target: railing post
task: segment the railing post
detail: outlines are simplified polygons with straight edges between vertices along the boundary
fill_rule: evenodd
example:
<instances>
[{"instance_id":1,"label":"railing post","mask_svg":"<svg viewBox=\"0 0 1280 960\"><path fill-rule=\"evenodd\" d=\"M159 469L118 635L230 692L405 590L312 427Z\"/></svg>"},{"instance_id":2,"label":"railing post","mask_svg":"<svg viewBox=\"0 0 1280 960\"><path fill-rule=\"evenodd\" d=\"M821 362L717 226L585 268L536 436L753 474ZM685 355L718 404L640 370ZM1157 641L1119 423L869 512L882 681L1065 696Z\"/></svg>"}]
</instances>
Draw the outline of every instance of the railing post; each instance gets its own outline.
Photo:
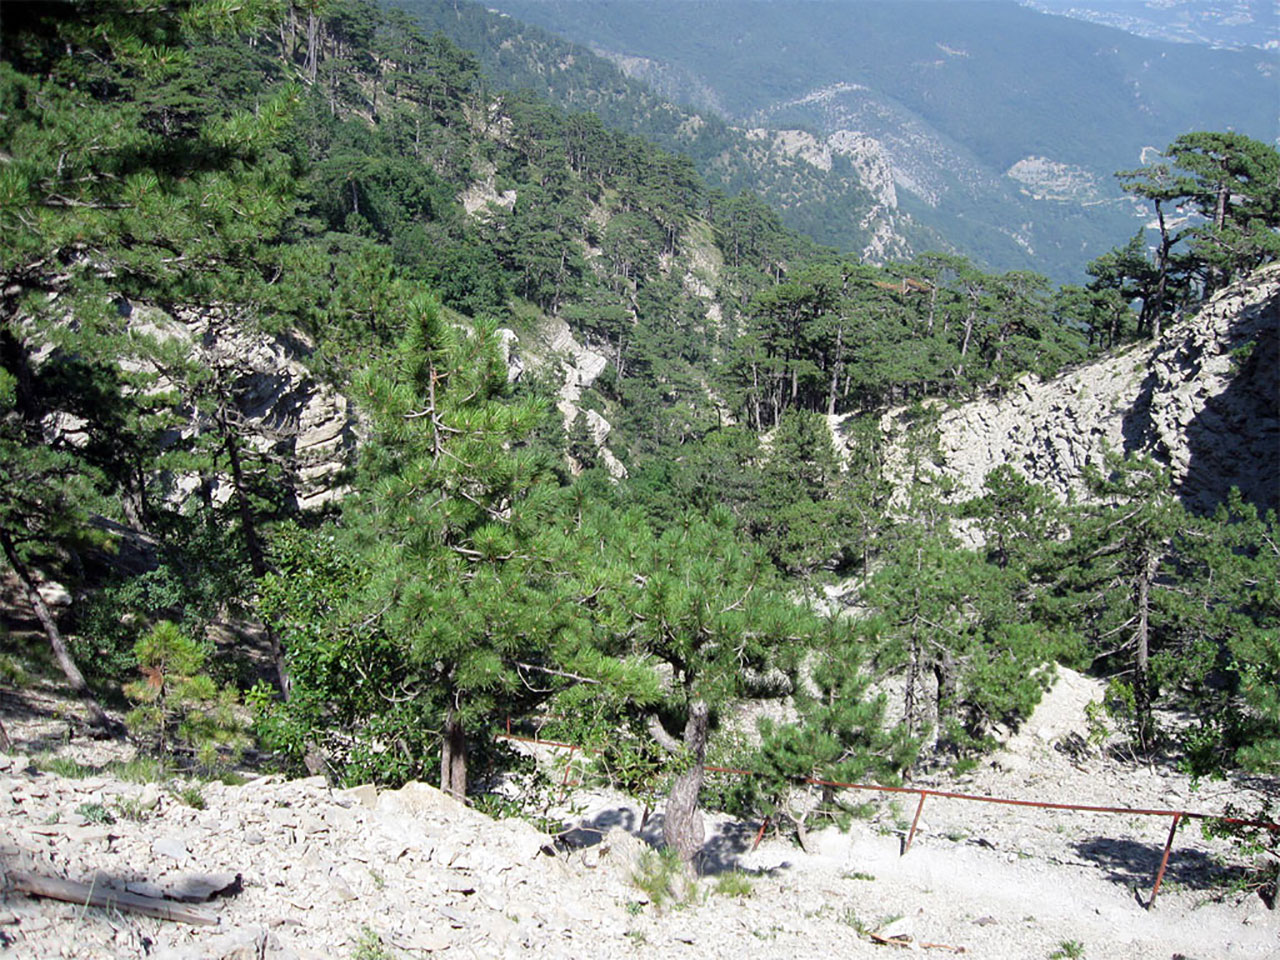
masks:
<instances>
[{"instance_id":1,"label":"railing post","mask_svg":"<svg viewBox=\"0 0 1280 960\"><path fill-rule=\"evenodd\" d=\"M566 767L562 783L560 802L563 802L567 794L574 752L578 749L576 746L570 746L566 762Z\"/></svg>"},{"instance_id":2,"label":"railing post","mask_svg":"<svg viewBox=\"0 0 1280 960\"><path fill-rule=\"evenodd\" d=\"M1167 864L1176 832L1183 814L1179 812L1174 814L1160 864L1155 879L1151 895L1146 905L1146 909L1150 910L1154 904L1163 880Z\"/></svg>"},{"instance_id":3,"label":"railing post","mask_svg":"<svg viewBox=\"0 0 1280 960\"><path fill-rule=\"evenodd\" d=\"M900 855L905 855L909 849L915 836L918 824L926 798L926 793L921 791L919 795L919 800L909 833L904 844Z\"/></svg>"},{"instance_id":4,"label":"railing post","mask_svg":"<svg viewBox=\"0 0 1280 960\"><path fill-rule=\"evenodd\" d=\"M757 850L770 823L770 817L766 816L756 834L751 850L753 852Z\"/></svg>"}]
</instances>

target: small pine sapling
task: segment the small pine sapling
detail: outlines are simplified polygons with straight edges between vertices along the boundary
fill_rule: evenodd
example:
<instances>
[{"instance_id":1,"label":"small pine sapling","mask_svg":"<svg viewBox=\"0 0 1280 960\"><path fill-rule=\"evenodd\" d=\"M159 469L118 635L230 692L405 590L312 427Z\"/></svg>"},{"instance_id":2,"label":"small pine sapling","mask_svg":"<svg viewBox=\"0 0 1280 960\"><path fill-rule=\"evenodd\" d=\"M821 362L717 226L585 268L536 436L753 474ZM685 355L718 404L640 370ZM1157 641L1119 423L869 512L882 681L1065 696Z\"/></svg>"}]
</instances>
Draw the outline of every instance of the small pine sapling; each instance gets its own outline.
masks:
<instances>
[{"instance_id":1,"label":"small pine sapling","mask_svg":"<svg viewBox=\"0 0 1280 960\"><path fill-rule=\"evenodd\" d=\"M186 635L176 623L161 620L135 644L135 654L143 679L125 686L125 694L136 704L126 717L127 726L136 734L151 738L155 752L163 757L171 757L178 751L191 752L198 767L211 771L238 757L247 743L247 737L237 713L238 695L232 686L220 687L204 670L208 654L205 645Z\"/></svg>"}]
</instances>

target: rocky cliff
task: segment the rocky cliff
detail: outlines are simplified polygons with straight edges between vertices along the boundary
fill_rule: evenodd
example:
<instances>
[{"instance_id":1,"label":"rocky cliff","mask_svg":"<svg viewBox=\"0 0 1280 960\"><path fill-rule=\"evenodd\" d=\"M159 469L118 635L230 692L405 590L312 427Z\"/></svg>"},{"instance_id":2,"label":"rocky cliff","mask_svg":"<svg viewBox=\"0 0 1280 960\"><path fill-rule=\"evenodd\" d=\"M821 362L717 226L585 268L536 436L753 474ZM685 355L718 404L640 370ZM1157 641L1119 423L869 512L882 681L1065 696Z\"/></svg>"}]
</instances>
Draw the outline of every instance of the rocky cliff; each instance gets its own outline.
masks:
<instances>
[{"instance_id":1,"label":"rocky cliff","mask_svg":"<svg viewBox=\"0 0 1280 960\"><path fill-rule=\"evenodd\" d=\"M1222 292L1191 317L1169 327L1158 341L1136 344L1045 382L1029 375L1002 397L965 404L944 413L939 422L940 473L955 480L958 500L977 494L988 471L1006 462L1063 497L1083 494L1082 475L1087 464L1102 466L1106 451L1148 454L1169 468L1183 500L1192 510L1207 511L1223 500L1233 485L1260 508L1280 508L1280 265L1271 265ZM903 436L901 411L885 416L882 426L892 440Z\"/></svg>"},{"instance_id":2,"label":"rocky cliff","mask_svg":"<svg viewBox=\"0 0 1280 960\"><path fill-rule=\"evenodd\" d=\"M204 373L197 376L199 396L162 374L150 389L159 395L178 391L178 422L172 440L188 442L219 428L210 406L228 403L231 417L246 449L279 465L293 503L301 510L319 509L348 493L347 477L354 464L362 430L357 411L348 398L317 375L307 362L313 346L301 333L265 334L217 308L185 308L173 313L151 305L128 304L131 334L178 347L178 353ZM530 367L558 382L557 403L569 432L581 415L600 460L614 477L625 476L626 470L606 443L612 426L595 411L583 411L579 403L583 390L590 388L608 362L604 356L577 341L564 320L548 319L533 333L521 339L511 330L502 331L509 375L515 381ZM171 478L171 495L181 500L197 494L205 481L195 473ZM234 495L229 476L214 476L207 491L214 503L224 504ZM74 434L75 423L60 423L57 428Z\"/></svg>"},{"instance_id":3,"label":"rocky cliff","mask_svg":"<svg viewBox=\"0 0 1280 960\"><path fill-rule=\"evenodd\" d=\"M790 170L799 161L834 178L840 175L834 169L834 158L842 157L848 160L855 176L848 181L848 189L861 189L869 197L869 204L858 220L857 228L866 239L860 251L863 260L877 264L896 259L907 259L913 254L905 235L909 218L900 211L896 190L895 169L880 142L855 130L839 129L821 139L804 130L778 130L757 128L746 131L746 141L759 149L753 158L756 165ZM801 202L799 195L782 194L779 198L784 210ZM719 162L726 166L734 161L729 157L722 157Z\"/></svg>"},{"instance_id":4,"label":"rocky cliff","mask_svg":"<svg viewBox=\"0 0 1280 960\"><path fill-rule=\"evenodd\" d=\"M316 509L346 492L343 477L352 460L358 435L356 414L346 397L321 380L305 362L313 347L301 334L264 334L215 308L190 308L171 313L154 306L131 304L127 306L131 334L178 345L190 363L205 372L181 390L180 413L188 422L176 430L187 440L217 428L209 406L220 402L230 408L228 412L248 449L281 463L290 494L300 509ZM189 496L201 485L200 477L179 475L174 482L176 496ZM215 479L210 495L215 502L224 502L232 496L229 479ZM163 375L152 389L163 394L179 386Z\"/></svg>"},{"instance_id":5,"label":"rocky cliff","mask_svg":"<svg viewBox=\"0 0 1280 960\"><path fill-rule=\"evenodd\" d=\"M514 332L506 331L508 375L513 381L522 375L526 364L558 384L556 391L556 405L562 417L566 434L572 434L580 418L595 455L611 476L619 480L627 475L626 468L607 443L613 426L598 411L582 409L582 391L590 389L606 368L609 361L607 357L576 339L568 324L562 318L544 318L533 332L522 340ZM578 473L584 466L570 455L571 467Z\"/></svg>"}]
</instances>

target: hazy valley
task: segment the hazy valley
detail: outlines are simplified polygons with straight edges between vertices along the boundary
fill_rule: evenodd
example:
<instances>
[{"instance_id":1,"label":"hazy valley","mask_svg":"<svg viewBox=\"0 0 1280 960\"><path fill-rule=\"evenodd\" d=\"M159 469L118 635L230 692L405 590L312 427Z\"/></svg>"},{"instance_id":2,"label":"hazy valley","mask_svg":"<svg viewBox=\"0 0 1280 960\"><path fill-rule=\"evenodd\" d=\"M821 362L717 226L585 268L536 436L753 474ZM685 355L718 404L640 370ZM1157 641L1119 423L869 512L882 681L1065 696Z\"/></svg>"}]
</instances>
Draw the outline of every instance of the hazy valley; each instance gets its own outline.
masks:
<instances>
[{"instance_id":1,"label":"hazy valley","mask_svg":"<svg viewBox=\"0 0 1280 960\"><path fill-rule=\"evenodd\" d=\"M1145 155L1184 131L1209 126L1230 127L1271 143L1277 135L1275 50L1222 51L1142 39L1117 31L1001 3L916 3L906 24L893 3L787 3L636 4L515 0L499 8L595 49L671 98L723 116L744 128L807 129L838 154L854 138L865 155L869 141L893 173L900 209L921 229L1000 268L1030 268L1063 280L1077 278L1081 264L1105 250L1113 237L1141 227L1141 211L1126 201L1111 174L1142 163ZM842 245L837 229L827 225L817 238ZM928 249L929 239L915 235L912 249Z\"/></svg>"}]
</instances>

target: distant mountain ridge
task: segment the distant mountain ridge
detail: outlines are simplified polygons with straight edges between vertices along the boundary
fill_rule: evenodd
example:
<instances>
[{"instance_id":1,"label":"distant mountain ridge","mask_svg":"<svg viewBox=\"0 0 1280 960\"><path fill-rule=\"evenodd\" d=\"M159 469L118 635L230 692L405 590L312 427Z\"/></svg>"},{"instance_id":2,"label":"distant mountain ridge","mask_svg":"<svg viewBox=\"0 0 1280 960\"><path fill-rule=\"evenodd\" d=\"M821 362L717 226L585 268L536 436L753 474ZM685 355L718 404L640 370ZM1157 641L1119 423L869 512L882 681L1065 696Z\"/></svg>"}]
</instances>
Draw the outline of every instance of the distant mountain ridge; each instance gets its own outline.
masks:
<instances>
[{"instance_id":1,"label":"distant mountain ridge","mask_svg":"<svg viewBox=\"0 0 1280 960\"><path fill-rule=\"evenodd\" d=\"M1076 0L1022 0L1024 5L1040 11L1113 27L1145 38L1226 48L1252 46L1268 49L1280 49L1280 20L1274 0L1105 0L1081 3Z\"/></svg>"},{"instance_id":2,"label":"distant mountain ridge","mask_svg":"<svg viewBox=\"0 0 1280 960\"><path fill-rule=\"evenodd\" d=\"M494 0L502 10L588 46L682 102L721 109L731 123L748 128L806 131L823 141L852 135L876 141L893 172L900 207L924 231L994 267L1033 269L1059 280L1080 279L1084 265L1141 227L1142 212L1126 199L1111 176L1190 130L1232 128L1269 143L1280 133L1275 110L1280 57L1267 50L1230 51L1152 41L1089 23L1045 15L1012 2L811 2L734 0L630 2L626 0Z\"/></svg>"}]
</instances>

